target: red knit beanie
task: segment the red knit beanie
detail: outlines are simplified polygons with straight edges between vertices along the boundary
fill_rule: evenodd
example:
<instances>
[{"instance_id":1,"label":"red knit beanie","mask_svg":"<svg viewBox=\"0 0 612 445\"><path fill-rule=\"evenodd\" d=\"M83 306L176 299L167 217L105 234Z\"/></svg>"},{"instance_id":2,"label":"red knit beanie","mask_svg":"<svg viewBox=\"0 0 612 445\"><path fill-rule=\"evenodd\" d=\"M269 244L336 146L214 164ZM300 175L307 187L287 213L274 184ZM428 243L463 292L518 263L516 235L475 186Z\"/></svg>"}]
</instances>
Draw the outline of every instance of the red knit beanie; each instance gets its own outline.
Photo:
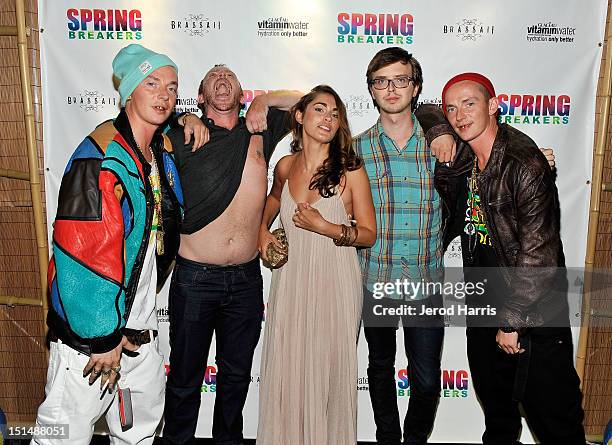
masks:
<instances>
[{"instance_id":1,"label":"red knit beanie","mask_svg":"<svg viewBox=\"0 0 612 445\"><path fill-rule=\"evenodd\" d=\"M461 81L467 80L475 82L483 86L487 90L491 97L495 97L496 95L494 88L490 80L486 77L481 74L477 73L469 72L459 74L450 79L445 85L442 91L442 110L446 115L446 108L445 95L449 88L453 85Z\"/></svg>"}]
</instances>

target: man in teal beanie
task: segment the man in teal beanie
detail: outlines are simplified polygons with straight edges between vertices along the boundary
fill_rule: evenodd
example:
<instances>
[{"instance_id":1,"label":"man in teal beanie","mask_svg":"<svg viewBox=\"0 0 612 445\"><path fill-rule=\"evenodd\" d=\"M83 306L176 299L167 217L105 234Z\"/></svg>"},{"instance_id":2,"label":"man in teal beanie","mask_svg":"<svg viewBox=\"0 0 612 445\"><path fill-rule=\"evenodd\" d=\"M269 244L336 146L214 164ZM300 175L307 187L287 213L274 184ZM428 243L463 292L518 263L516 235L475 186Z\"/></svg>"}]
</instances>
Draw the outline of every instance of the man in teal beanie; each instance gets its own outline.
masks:
<instances>
[{"instance_id":1,"label":"man in teal beanie","mask_svg":"<svg viewBox=\"0 0 612 445\"><path fill-rule=\"evenodd\" d=\"M50 308L47 321L50 329L50 355L45 398L38 411L37 426L69 425L68 440L70 444L90 444L95 422L104 415L111 435L119 443L152 443L163 412L165 379L163 361L158 351L156 306L155 302L157 278L166 272L156 267L162 264L155 255L173 256L177 247L170 224L177 224L178 207L182 199L168 139L159 129L167 121L175 106L178 87L177 66L171 59L137 44L132 44L119 51L113 62L113 72L117 80L123 108L115 119L102 123L79 144L67 165L61 184L53 235L53 256L49 268ZM60 443L61 437L34 436L32 444Z\"/></svg>"}]
</instances>

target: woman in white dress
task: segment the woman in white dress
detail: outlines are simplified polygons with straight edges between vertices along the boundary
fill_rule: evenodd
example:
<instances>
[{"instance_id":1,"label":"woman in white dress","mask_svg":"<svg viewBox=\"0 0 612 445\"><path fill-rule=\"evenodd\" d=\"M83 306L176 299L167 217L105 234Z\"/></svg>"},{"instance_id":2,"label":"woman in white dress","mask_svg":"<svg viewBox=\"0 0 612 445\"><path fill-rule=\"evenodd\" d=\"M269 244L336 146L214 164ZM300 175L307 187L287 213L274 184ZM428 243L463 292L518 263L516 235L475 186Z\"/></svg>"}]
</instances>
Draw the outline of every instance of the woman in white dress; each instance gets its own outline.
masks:
<instances>
[{"instance_id":1,"label":"woman in white dress","mask_svg":"<svg viewBox=\"0 0 612 445\"><path fill-rule=\"evenodd\" d=\"M361 273L355 246L372 247L376 236L375 217L369 182L361 160L354 152L344 104L333 89L325 85L316 87L296 104L291 112L293 137L292 154L284 157L276 165L272 190L267 198L260 233L260 251L265 261L268 243L280 244L269 230L269 226L279 212L289 245L288 262L279 269L274 270L268 304L261 370L258 445L354 445L356 441L356 394L357 364L356 343L360 321L362 301ZM357 225L351 224L353 214Z\"/></svg>"}]
</instances>

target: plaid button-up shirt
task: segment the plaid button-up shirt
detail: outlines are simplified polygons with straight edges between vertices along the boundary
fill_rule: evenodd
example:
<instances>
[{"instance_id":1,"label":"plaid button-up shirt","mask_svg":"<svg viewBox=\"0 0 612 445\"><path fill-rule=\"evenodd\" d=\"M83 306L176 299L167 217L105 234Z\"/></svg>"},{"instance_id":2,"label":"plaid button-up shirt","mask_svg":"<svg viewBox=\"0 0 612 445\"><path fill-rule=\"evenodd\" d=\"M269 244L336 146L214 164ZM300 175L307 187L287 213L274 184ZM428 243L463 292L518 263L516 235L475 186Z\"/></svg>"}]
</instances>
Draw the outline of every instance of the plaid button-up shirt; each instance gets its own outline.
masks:
<instances>
[{"instance_id":1,"label":"plaid button-up shirt","mask_svg":"<svg viewBox=\"0 0 612 445\"><path fill-rule=\"evenodd\" d=\"M393 282L406 279L415 282L440 281L443 276L443 256L440 230L441 218L441 201L433 186L435 159L431 154L421 127L413 114L414 128L413 133L404 147L398 148L392 139L386 135L380 120L372 127L353 139L353 146L359 156L363 159L370 182L377 223L377 240L372 248L359 250L359 254L364 284L371 292L375 282ZM412 298L423 298L427 295L418 294ZM402 295L389 295L400 299Z\"/></svg>"}]
</instances>

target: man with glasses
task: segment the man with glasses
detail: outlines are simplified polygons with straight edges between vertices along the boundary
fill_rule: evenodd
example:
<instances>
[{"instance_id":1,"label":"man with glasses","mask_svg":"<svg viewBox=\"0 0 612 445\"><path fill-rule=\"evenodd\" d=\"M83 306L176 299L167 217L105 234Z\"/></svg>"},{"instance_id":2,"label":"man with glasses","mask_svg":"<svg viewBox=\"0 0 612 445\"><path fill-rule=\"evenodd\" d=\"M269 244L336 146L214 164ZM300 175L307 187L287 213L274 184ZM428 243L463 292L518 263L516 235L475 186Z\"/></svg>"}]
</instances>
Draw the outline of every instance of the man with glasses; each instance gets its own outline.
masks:
<instances>
[{"instance_id":1,"label":"man with glasses","mask_svg":"<svg viewBox=\"0 0 612 445\"><path fill-rule=\"evenodd\" d=\"M377 240L373 248L360 251L364 285L364 332L369 348L368 369L369 390L376 426L376 440L381 445L399 445L402 441L395 380L396 333L400 317L376 317L374 306L382 304L385 308L397 308L401 303L414 305L416 315L421 312L420 306L437 306L436 298L422 294L412 295L395 293L381 300L377 298L384 283L395 283L397 279L415 282L441 280L443 275L443 252L439 231L441 215L439 198L432 185L435 161L420 124L414 113L423 80L420 64L404 49L392 47L378 52L369 64L366 74L369 91L380 114L377 123L354 139L355 151L363 158L370 181L377 218ZM418 317L402 317L405 349L409 362L410 400L404 424L404 444L425 444L432 429L440 393L440 359L444 333L442 317L414 320ZM432 127L427 134L429 141L439 136L435 142L444 154L438 158L443 162L451 160L454 143L452 137L444 134L452 132L437 107L429 107L428 115L420 108L417 114L420 121L431 118L442 123Z\"/></svg>"}]
</instances>

